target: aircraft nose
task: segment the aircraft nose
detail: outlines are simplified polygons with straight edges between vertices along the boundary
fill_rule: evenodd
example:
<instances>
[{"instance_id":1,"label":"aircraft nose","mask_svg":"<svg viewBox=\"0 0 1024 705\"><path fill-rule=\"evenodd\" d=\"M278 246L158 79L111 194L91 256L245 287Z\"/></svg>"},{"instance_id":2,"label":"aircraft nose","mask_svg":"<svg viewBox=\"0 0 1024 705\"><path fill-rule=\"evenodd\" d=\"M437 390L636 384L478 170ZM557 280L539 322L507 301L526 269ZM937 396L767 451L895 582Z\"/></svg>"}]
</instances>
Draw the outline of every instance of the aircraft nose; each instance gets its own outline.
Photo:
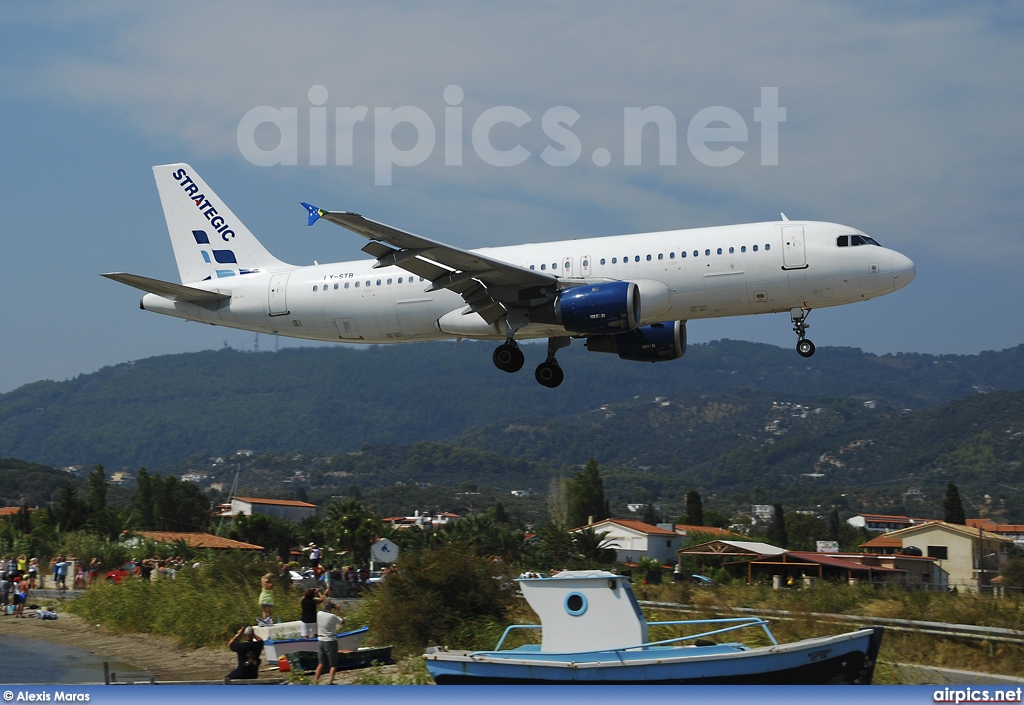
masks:
<instances>
[{"instance_id":1,"label":"aircraft nose","mask_svg":"<svg viewBox=\"0 0 1024 705\"><path fill-rule=\"evenodd\" d=\"M894 286L894 290L902 288L911 282L916 277L916 267L913 261L901 253L893 252L892 259L892 273Z\"/></svg>"}]
</instances>

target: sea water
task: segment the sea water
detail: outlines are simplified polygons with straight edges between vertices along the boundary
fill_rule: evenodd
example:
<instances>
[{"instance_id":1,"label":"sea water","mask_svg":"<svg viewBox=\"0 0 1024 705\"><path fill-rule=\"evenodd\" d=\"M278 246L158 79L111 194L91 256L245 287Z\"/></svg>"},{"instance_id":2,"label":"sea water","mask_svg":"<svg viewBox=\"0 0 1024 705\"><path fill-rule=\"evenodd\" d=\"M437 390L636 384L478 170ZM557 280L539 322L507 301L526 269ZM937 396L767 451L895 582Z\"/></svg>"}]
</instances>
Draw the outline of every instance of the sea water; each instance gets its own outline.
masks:
<instances>
[{"instance_id":1,"label":"sea water","mask_svg":"<svg viewBox=\"0 0 1024 705\"><path fill-rule=\"evenodd\" d=\"M149 681L150 674L135 667L84 649L58 645L32 639L0 635L0 684L76 684L105 682L103 664L107 662L111 673L116 675L116 682Z\"/></svg>"}]
</instances>

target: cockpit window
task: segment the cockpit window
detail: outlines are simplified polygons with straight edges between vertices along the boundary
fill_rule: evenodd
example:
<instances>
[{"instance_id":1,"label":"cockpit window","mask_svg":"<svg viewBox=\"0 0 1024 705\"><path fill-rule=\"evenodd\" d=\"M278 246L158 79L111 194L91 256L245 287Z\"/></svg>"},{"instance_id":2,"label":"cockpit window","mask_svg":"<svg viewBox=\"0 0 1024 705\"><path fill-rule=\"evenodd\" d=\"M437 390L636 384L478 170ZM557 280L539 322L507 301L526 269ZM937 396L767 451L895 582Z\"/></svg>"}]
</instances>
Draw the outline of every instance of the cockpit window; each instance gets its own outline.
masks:
<instances>
[{"instance_id":1,"label":"cockpit window","mask_svg":"<svg viewBox=\"0 0 1024 705\"><path fill-rule=\"evenodd\" d=\"M874 239L865 235L854 234L852 235L841 235L837 237L837 247L869 245L880 246Z\"/></svg>"}]
</instances>

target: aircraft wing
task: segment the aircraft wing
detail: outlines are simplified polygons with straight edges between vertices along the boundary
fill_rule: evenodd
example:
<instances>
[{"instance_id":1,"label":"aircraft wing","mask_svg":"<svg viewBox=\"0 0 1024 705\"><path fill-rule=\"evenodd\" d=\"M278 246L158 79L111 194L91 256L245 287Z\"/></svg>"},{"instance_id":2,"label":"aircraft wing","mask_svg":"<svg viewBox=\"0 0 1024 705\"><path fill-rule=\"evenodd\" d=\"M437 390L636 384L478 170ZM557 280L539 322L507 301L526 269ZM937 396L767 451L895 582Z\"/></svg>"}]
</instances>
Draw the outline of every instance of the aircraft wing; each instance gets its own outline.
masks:
<instances>
[{"instance_id":1,"label":"aircraft wing","mask_svg":"<svg viewBox=\"0 0 1024 705\"><path fill-rule=\"evenodd\" d=\"M231 295L214 291L210 291L121 272L101 274L101 276L128 285L146 292L155 294L171 300L188 302L197 304L214 302L229 299Z\"/></svg>"},{"instance_id":2,"label":"aircraft wing","mask_svg":"<svg viewBox=\"0 0 1024 705\"><path fill-rule=\"evenodd\" d=\"M559 288L557 277L438 242L373 221L355 213L326 211L304 203L309 213L309 225L323 218L363 236L371 241L362 250L378 259L375 267L396 266L431 281L428 291L448 289L460 294L469 306L465 313L478 313L490 324L505 314L509 305L524 304L539 297L553 294Z\"/></svg>"}]
</instances>

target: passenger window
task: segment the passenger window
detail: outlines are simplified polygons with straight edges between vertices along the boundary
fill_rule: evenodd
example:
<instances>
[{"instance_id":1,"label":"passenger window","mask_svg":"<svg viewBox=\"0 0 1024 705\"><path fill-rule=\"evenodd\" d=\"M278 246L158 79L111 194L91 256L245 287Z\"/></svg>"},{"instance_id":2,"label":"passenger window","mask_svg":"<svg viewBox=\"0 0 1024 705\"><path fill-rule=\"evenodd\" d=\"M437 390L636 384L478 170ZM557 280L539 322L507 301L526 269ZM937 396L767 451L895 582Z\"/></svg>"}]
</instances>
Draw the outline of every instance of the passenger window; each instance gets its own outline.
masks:
<instances>
[{"instance_id":1,"label":"passenger window","mask_svg":"<svg viewBox=\"0 0 1024 705\"><path fill-rule=\"evenodd\" d=\"M687 253L684 249L684 251L681 251L680 255L682 258L686 258L687 257Z\"/></svg>"},{"instance_id":2,"label":"passenger window","mask_svg":"<svg viewBox=\"0 0 1024 705\"><path fill-rule=\"evenodd\" d=\"M347 289L349 288L349 284L347 281L344 285L344 288Z\"/></svg>"},{"instance_id":3,"label":"passenger window","mask_svg":"<svg viewBox=\"0 0 1024 705\"><path fill-rule=\"evenodd\" d=\"M734 247L729 247L729 253L732 254L734 253Z\"/></svg>"},{"instance_id":4,"label":"passenger window","mask_svg":"<svg viewBox=\"0 0 1024 705\"><path fill-rule=\"evenodd\" d=\"M756 252L758 251L758 246L756 245L755 244L752 248L753 251Z\"/></svg>"},{"instance_id":5,"label":"passenger window","mask_svg":"<svg viewBox=\"0 0 1024 705\"><path fill-rule=\"evenodd\" d=\"M649 253L646 257L647 262L648 261L652 261L652 257Z\"/></svg>"},{"instance_id":6,"label":"passenger window","mask_svg":"<svg viewBox=\"0 0 1024 705\"><path fill-rule=\"evenodd\" d=\"M337 283L336 282L333 286L333 287L336 291L339 287L339 284Z\"/></svg>"},{"instance_id":7,"label":"passenger window","mask_svg":"<svg viewBox=\"0 0 1024 705\"><path fill-rule=\"evenodd\" d=\"M403 283L403 278L401 277L399 277L397 281L398 285L399 284Z\"/></svg>"},{"instance_id":8,"label":"passenger window","mask_svg":"<svg viewBox=\"0 0 1024 705\"><path fill-rule=\"evenodd\" d=\"M699 255L699 252L696 250L693 251L693 256L696 257L700 256Z\"/></svg>"},{"instance_id":9,"label":"passenger window","mask_svg":"<svg viewBox=\"0 0 1024 705\"><path fill-rule=\"evenodd\" d=\"M354 283L356 289L360 287L360 283L358 281Z\"/></svg>"},{"instance_id":10,"label":"passenger window","mask_svg":"<svg viewBox=\"0 0 1024 705\"><path fill-rule=\"evenodd\" d=\"M582 266L585 268L589 266L589 261L585 259L584 259L582 263Z\"/></svg>"},{"instance_id":11,"label":"passenger window","mask_svg":"<svg viewBox=\"0 0 1024 705\"><path fill-rule=\"evenodd\" d=\"M603 265L607 264L606 263L605 257L600 259L600 264Z\"/></svg>"},{"instance_id":12,"label":"passenger window","mask_svg":"<svg viewBox=\"0 0 1024 705\"><path fill-rule=\"evenodd\" d=\"M318 291L318 286L316 285L314 285L313 290L314 292Z\"/></svg>"},{"instance_id":13,"label":"passenger window","mask_svg":"<svg viewBox=\"0 0 1024 705\"><path fill-rule=\"evenodd\" d=\"M541 270L544 271L546 271L546 264L542 264L541 266Z\"/></svg>"},{"instance_id":14,"label":"passenger window","mask_svg":"<svg viewBox=\"0 0 1024 705\"><path fill-rule=\"evenodd\" d=\"M710 256L710 249L706 249L705 252L705 256Z\"/></svg>"},{"instance_id":15,"label":"passenger window","mask_svg":"<svg viewBox=\"0 0 1024 705\"><path fill-rule=\"evenodd\" d=\"M675 253L674 252L670 252L669 254L669 258L672 259L676 258L675 257ZM683 252L682 255L685 256L685 252Z\"/></svg>"},{"instance_id":16,"label":"passenger window","mask_svg":"<svg viewBox=\"0 0 1024 705\"><path fill-rule=\"evenodd\" d=\"M612 260L612 264L616 264L617 262L617 258L613 257Z\"/></svg>"},{"instance_id":17,"label":"passenger window","mask_svg":"<svg viewBox=\"0 0 1024 705\"><path fill-rule=\"evenodd\" d=\"M376 285L379 286L381 285L381 280L379 279L377 280L376 281Z\"/></svg>"},{"instance_id":18,"label":"passenger window","mask_svg":"<svg viewBox=\"0 0 1024 705\"><path fill-rule=\"evenodd\" d=\"M746 246L741 246L741 253L745 253L746 251Z\"/></svg>"},{"instance_id":19,"label":"passenger window","mask_svg":"<svg viewBox=\"0 0 1024 705\"><path fill-rule=\"evenodd\" d=\"M663 253L659 253L658 258L658 260L663 260L664 258L664 257Z\"/></svg>"},{"instance_id":20,"label":"passenger window","mask_svg":"<svg viewBox=\"0 0 1024 705\"><path fill-rule=\"evenodd\" d=\"M535 265L530 265L530 270L535 270Z\"/></svg>"},{"instance_id":21,"label":"passenger window","mask_svg":"<svg viewBox=\"0 0 1024 705\"><path fill-rule=\"evenodd\" d=\"M367 287L371 286L371 281L367 280L365 283L366 288Z\"/></svg>"},{"instance_id":22,"label":"passenger window","mask_svg":"<svg viewBox=\"0 0 1024 705\"><path fill-rule=\"evenodd\" d=\"M552 270L556 270L557 268L557 263L552 263L552 267L551 268Z\"/></svg>"},{"instance_id":23,"label":"passenger window","mask_svg":"<svg viewBox=\"0 0 1024 705\"><path fill-rule=\"evenodd\" d=\"M770 250L770 244L766 244L764 248L766 251Z\"/></svg>"},{"instance_id":24,"label":"passenger window","mask_svg":"<svg viewBox=\"0 0 1024 705\"><path fill-rule=\"evenodd\" d=\"M570 265L571 264L567 261L563 263L563 267L566 269L568 269Z\"/></svg>"},{"instance_id":25,"label":"passenger window","mask_svg":"<svg viewBox=\"0 0 1024 705\"><path fill-rule=\"evenodd\" d=\"M635 262L639 262L640 260L640 256L638 255L636 256L635 257ZM650 259L649 256L648 259Z\"/></svg>"},{"instance_id":26,"label":"passenger window","mask_svg":"<svg viewBox=\"0 0 1024 705\"><path fill-rule=\"evenodd\" d=\"M717 248L717 254L720 255L724 252L723 251L722 248Z\"/></svg>"},{"instance_id":27,"label":"passenger window","mask_svg":"<svg viewBox=\"0 0 1024 705\"><path fill-rule=\"evenodd\" d=\"M390 278L387 279L387 284L392 284L392 279Z\"/></svg>"}]
</instances>

